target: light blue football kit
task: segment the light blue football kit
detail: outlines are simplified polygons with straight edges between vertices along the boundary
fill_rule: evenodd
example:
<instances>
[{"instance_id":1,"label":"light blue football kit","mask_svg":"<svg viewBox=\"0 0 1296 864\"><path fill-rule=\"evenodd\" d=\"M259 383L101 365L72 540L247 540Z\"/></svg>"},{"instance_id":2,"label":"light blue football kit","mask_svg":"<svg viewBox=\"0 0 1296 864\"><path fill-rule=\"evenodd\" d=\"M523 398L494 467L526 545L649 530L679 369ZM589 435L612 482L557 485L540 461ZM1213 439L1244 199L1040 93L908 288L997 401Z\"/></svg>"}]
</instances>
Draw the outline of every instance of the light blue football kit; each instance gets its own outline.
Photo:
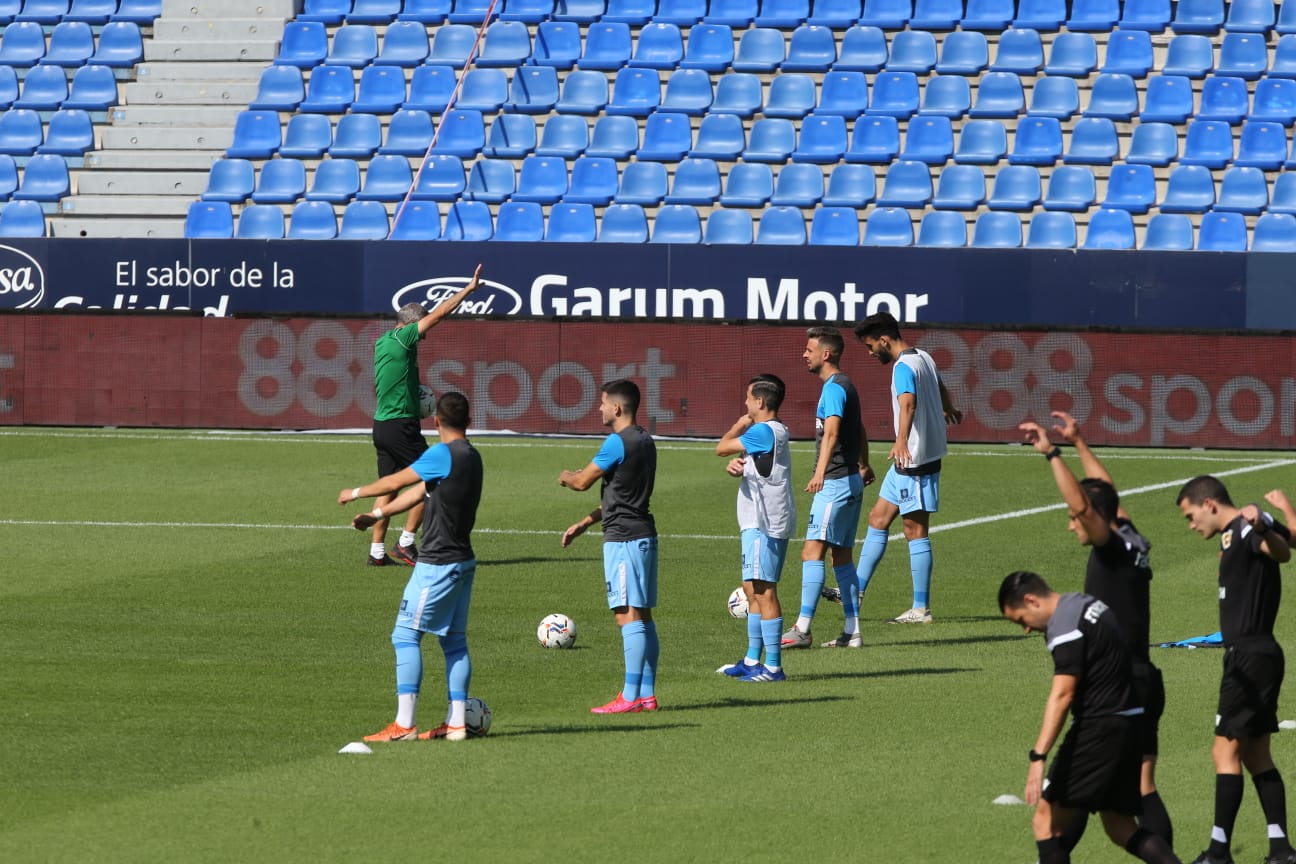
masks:
<instances>
[{"instance_id":1,"label":"light blue football kit","mask_svg":"<svg viewBox=\"0 0 1296 864\"><path fill-rule=\"evenodd\" d=\"M737 501L737 516L741 534L742 580L778 583L796 518L796 509L791 480L791 462L788 430L781 421L773 420L753 424L739 439L746 455ZM764 648L766 668L777 669L781 666L782 617L763 619L757 613L749 612L747 619L748 649L746 655L747 666L756 666Z\"/></svg>"}]
</instances>

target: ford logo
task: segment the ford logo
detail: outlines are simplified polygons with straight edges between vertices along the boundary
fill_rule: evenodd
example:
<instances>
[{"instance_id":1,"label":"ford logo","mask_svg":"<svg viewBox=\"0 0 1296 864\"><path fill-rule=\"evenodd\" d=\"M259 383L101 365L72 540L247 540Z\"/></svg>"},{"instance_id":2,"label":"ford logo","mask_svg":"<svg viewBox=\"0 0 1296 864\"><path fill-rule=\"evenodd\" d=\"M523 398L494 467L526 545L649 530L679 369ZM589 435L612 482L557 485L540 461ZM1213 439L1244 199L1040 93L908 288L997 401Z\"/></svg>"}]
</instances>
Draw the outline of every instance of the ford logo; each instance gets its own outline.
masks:
<instances>
[{"instance_id":1,"label":"ford logo","mask_svg":"<svg viewBox=\"0 0 1296 864\"><path fill-rule=\"evenodd\" d=\"M45 279L43 271L36 259L21 250L8 246L0 245L0 309L25 309L37 307L44 297Z\"/></svg>"},{"instance_id":2,"label":"ford logo","mask_svg":"<svg viewBox=\"0 0 1296 864\"><path fill-rule=\"evenodd\" d=\"M518 313L522 307L522 299L517 292L503 284L482 279L477 290L464 301L454 314L468 315L510 315ZM443 276L422 280L402 287L392 297L392 307L394 311L411 302L418 303L430 311L457 293L470 281L470 277L457 277Z\"/></svg>"}]
</instances>

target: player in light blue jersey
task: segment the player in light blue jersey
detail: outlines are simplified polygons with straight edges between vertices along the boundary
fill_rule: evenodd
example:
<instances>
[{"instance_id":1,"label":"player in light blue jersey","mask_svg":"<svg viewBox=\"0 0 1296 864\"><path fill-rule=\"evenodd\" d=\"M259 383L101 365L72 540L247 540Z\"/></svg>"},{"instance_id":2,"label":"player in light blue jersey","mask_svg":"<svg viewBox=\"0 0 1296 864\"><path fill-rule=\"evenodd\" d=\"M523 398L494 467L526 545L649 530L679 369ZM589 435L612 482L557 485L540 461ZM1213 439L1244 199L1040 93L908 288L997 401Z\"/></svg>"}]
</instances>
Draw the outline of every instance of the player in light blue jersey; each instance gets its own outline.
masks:
<instances>
[{"instance_id":1,"label":"player in light blue jersey","mask_svg":"<svg viewBox=\"0 0 1296 864\"><path fill-rule=\"evenodd\" d=\"M953 406L931 355L907 343L900 335L898 323L890 313L880 312L868 317L855 328L856 335L883 365L894 363L891 388L895 438L889 457L893 462L879 491L879 498L869 514L868 529L860 558L858 575L861 600L887 547L889 527L898 515L903 518L903 531L909 547L914 605L888 623L928 623L932 621L930 596L932 557L929 535L930 514L938 511L941 461L947 452L946 424L961 422L962 412Z\"/></svg>"},{"instance_id":2,"label":"player in light blue jersey","mask_svg":"<svg viewBox=\"0 0 1296 864\"><path fill-rule=\"evenodd\" d=\"M782 613L777 588L797 513L793 494L788 430L776 415L785 395L784 381L769 373L752 378L746 390L745 406L747 411L721 439L716 448L717 455L734 457L725 467L729 475L742 478L736 506L742 545L742 584L749 603L747 622L748 650L742 661L720 667L717 672L745 681L761 683L787 680L781 664ZM761 664L762 647L766 657Z\"/></svg>"},{"instance_id":3,"label":"player in light blue jersey","mask_svg":"<svg viewBox=\"0 0 1296 864\"><path fill-rule=\"evenodd\" d=\"M590 709L594 714L615 714L657 710L655 690L659 650L657 631L652 611L657 603L658 552L655 522L649 508L655 480L656 452L652 437L635 420L641 397L638 386L625 378L603 384L599 411L604 425L612 430L591 462L580 471L563 471L558 479L560 486L583 492L602 479L601 505L580 521L567 528L560 539L564 548L595 523L603 523L606 601L621 632L625 665L624 687L613 701Z\"/></svg>"}]
</instances>

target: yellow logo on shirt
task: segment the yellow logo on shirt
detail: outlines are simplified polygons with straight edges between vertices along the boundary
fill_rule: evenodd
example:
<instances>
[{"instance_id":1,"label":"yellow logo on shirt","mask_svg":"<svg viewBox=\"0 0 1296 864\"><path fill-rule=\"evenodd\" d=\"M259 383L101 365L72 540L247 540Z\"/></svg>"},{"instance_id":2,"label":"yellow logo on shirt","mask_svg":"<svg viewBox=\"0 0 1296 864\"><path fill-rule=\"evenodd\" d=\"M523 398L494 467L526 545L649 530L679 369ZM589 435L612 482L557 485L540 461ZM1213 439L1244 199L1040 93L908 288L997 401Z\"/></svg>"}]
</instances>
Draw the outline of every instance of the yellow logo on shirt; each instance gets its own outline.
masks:
<instances>
[{"instance_id":1,"label":"yellow logo on shirt","mask_svg":"<svg viewBox=\"0 0 1296 864\"><path fill-rule=\"evenodd\" d=\"M1221 534L1221 550L1228 550L1231 546L1233 532L1231 528Z\"/></svg>"}]
</instances>

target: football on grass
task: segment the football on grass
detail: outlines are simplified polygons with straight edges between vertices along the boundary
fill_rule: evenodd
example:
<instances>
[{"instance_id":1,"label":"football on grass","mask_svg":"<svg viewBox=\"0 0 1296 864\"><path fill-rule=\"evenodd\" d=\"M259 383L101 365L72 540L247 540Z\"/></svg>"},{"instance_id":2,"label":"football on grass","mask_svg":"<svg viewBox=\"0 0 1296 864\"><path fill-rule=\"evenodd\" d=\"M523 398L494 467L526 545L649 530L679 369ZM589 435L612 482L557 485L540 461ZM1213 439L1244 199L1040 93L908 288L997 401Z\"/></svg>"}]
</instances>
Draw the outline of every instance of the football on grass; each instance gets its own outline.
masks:
<instances>
[{"instance_id":1,"label":"football on grass","mask_svg":"<svg viewBox=\"0 0 1296 864\"><path fill-rule=\"evenodd\" d=\"M749 604L743 587L739 585L729 596L727 603L728 610L730 615L735 618L743 619L747 617L749 612Z\"/></svg>"},{"instance_id":2,"label":"football on grass","mask_svg":"<svg viewBox=\"0 0 1296 864\"><path fill-rule=\"evenodd\" d=\"M537 637L540 645L546 648L568 648L573 645L577 634L576 624L568 616L558 613L553 613L545 617L540 623L537 629Z\"/></svg>"},{"instance_id":3,"label":"football on grass","mask_svg":"<svg viewBox=\"0 0 1296 864\"><path fill-rule=\"evenodd\" d=\"M432 416L435 412L437 401L437 396L432 388L426 385L419 385L419 405L420 417L425 419Z\"/></svg>"},{"instance_id":4,"label":"football on grass","mask_svg":"<svg viewBox=\"0 0 1296 864\"><path fill-rule=\"evenodd\" d=\"M491 727L492 719L492 712L485 702L475 697L471 697L466 700L465 711L465 724L468 734L473 737L485 736Z\"/></svg>"}]
</instances>

